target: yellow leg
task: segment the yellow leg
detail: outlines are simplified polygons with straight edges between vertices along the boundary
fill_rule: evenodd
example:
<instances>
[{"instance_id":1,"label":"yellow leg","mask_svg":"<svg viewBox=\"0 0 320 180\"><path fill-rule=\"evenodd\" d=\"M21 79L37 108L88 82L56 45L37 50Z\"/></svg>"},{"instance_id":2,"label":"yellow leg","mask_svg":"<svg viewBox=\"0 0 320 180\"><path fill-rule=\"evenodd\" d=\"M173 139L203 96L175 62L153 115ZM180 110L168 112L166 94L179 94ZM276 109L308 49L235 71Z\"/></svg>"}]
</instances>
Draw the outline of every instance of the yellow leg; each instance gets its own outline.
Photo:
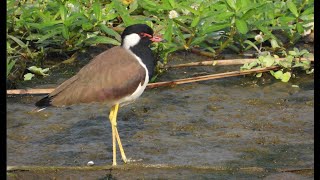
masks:
<instances>
[{"instance_id":1,"label":"yellow leg","mask_svg":"<svg viewBox=\"0 0 320 180\"><path fill-rule=\"evenodd\" d=\"M110 112L109 117L111 125L112 131L112 140L113 146L112 144L113 148L113 164L111 165L115 166L117 165L116 158L116 142L115 131L115 127L113 119L114 115L114 107L112 107Z\"/></svg>"},{"instance_id":2,"label":"yellow leg","mask_svg":"<svg viewBox=\"0 0 320 180\"><path fill-rule=\"evenodd\" d=\"M110 118L111 124L114 128L112 129L114 129L115 137L118 143L122 159L123 159L124 163L127 163L127 159L123 149L119 134L117 128L117 122L116 122L118 110L119 108L119 104L116 104L116 105L112 107L109 118ZM112 145L115 146L115 143Z\"/></svg>"}]
</instances>

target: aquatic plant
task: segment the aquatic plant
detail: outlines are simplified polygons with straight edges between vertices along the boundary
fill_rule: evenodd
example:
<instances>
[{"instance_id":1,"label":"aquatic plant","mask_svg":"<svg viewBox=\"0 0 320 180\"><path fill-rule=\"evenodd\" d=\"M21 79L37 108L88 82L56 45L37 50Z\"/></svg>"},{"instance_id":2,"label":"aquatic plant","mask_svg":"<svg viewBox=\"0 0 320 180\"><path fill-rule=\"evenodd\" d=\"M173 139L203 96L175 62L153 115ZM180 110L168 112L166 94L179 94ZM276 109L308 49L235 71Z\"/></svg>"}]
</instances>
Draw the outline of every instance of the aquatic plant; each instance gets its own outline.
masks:
<instances>
[{"instance_id":1,"label":"aquatic plant","mask_svg":"<svg viewBox=\"0 0 320 180\"><path fill-rule=\"evenodd\" d=\"M57 1L45 0L34 1L30 0L20 1L7 1L7 46L8 52L7 69L9 73L14 67L15 62L20 62L30 65L42 66L46 56L53 53L70 57L76 52L96 44L104 44L119 45L121 31L126 26L137 23L146 23L155 29L156 33L161 35L168 41L152 47L160 53L159 55L166 65L169 54L176 51L183 50L191 51L198 50L215 58L219 57L224 50L228 49L240 54L254 47L250 42L254 44L268 43L273 46L268 50L271 54L284 51L293 46L302 37L313 31L314 11L314 0L292 0L284 1L276 0L272 1L266 0L206 0L202 1L196 0L162 0L158 1L144 0L126 0L100 1L84 0L80 1L72 0L61 0ZM264 38L259 41L252 41L259 37L261 32Z\"/></svg>"}]
</instances>

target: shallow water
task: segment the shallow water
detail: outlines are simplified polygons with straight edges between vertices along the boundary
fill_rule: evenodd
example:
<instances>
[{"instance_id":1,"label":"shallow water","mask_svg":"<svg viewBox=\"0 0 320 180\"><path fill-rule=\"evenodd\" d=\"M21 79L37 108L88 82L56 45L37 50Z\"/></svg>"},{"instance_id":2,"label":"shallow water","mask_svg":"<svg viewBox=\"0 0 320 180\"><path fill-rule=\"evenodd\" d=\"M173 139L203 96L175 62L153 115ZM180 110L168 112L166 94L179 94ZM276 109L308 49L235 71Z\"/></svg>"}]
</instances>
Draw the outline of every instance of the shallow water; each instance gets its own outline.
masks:
<instances>
[{"instance_id":1,"label":"shallow water","mask_svg":"<svg viewBox=\"0 0 320 180\"><path fill-rule=\"evenodd\" d=\"M263 177L270 178L286 176L298 179L304 178L313 180L314 152L314 77L301 72L288 83L283 83L266 74L260 79L249 76L236 77L205 81L201 82L146 90L142 96L132 104L120 108L118 116L118 129L127 157L139 163L148 164L165 164L192 167L175 169L147 168L132 168L126 171L122 170L105 171L87 171L63 170L58 172L17 172L10 178L29 177L36 179L40 177L70 177L74 180L84 176L94 179L153 179L161 177L172 179L192 179L196 178L207 179L231 179L236 177L242 179ZM16 96L7 98L7 166L25 165L48 166L85 166L88 161L94 161L96 165L112 164L112 152L111 129L108 117L109 108L98 105L79 105L68 108L49 108L38 113L31 113L34 103L43 96ZM165 81L206 74L238 70L239 66L219 67L196 67L171 70L159 77L157 81ZM216 171L191 169L198 166L223 167L234 169L244 167L258 167L268 171L257 172L253 171L246 172ZM207 59L191 54L181 54L172 55L170 63L181 63ZM277 169L303 169L312 168L306 173L278 172ZM51 78L48 87L54 87L69 75L62 78ZM39 88L45 86L29 83L21 86ZM118 164L122 164L120 156L118 152ZM300 87L291 87L296 84Z\"/></svg>"}]
</instances>

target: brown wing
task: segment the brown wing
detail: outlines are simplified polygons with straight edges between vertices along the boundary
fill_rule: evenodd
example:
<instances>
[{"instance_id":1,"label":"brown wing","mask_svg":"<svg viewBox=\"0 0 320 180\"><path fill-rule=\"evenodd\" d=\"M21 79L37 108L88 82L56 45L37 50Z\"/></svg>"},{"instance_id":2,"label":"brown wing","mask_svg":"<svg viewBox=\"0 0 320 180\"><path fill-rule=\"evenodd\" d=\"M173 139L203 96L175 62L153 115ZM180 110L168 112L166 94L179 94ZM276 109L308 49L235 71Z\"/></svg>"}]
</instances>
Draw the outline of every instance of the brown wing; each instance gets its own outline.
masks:
<instances>
[{"instance_id":1,"label":"brown wing","mask_svg":"<svg viewBox=\"0 0 320 180\"><path fill-rule=\"evenodd\" d=\"M133 55L121 47L114 47L97 56L85 66L74 76L63 83L58 87L48 96L52 98L51 104L55 106L59 106L83 103L98 102L114 102L134 92L140 83L144 83L146 74L145 70L134 57Z\"/></svg>"}]
</instances>

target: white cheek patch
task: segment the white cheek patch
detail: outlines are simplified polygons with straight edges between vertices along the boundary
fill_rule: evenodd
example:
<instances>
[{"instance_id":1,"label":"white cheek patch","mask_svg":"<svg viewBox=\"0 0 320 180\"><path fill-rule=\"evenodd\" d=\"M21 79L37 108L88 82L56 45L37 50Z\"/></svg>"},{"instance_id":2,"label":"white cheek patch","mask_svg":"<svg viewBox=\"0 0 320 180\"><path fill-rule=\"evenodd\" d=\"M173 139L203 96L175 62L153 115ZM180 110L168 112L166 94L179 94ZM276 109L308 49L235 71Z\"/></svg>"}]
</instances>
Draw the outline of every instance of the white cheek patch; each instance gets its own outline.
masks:
<instances>
[{"instance_id":1,"label":"white cheek patch","mask_svg":"<svg viewBox=\"0 0 320 180\"><path fill-rule=\"evenodd\" d=\"M123 45L122 45L125 49L129 49L129 48L134 46L138 44L140 40L141 39L139 35L135 33L132 33L132 34L125 36L124 40L123 41Z\"/></svg>"}]
</instances>

